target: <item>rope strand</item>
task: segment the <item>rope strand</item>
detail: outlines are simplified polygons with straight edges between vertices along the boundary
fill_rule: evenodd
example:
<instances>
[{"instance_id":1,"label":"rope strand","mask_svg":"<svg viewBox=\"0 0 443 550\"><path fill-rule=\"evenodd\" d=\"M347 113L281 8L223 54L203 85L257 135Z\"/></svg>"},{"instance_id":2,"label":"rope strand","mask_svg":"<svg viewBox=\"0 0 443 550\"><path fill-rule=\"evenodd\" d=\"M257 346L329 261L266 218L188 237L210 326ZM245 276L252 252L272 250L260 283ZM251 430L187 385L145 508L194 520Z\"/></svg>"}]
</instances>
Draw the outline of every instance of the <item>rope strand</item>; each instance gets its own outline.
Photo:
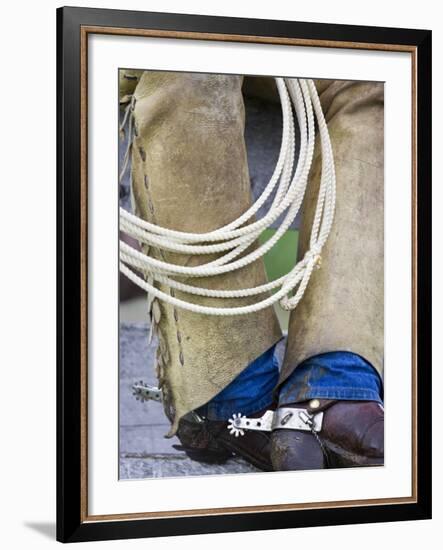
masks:
<instances>
[{"instance_id":1,"label":"rope strand","mask_svg":"<svg viewBox=\"0 0 443 550\"><path fill-rule=\"evenodd\" d=\"M192 267L173 264L144 254L120 240L120 269L123 274L153 297L159 298L174 306L198 313L210 315L239 315L252 313L271 306L277 302L286 310L292 310L298 305L307 287L314 268L319 267L322 249L328 237L333 221L336 197L334 160L329 135L316 88L312 80L276 78L282 108L283 122L282 140L278 159L271 179L258 199L237 219L216 230L200 234L183 232L161 227L140 218L120 208L120 230L141 242L158 249L190 255L205 255L222 253L217 259ZM315 118L317 122L322 153L322 174L310 240L310 248L302 259L285 276L257 287L235 290L217 290L188 285L178 281L176 277L187 277L196 278L220 275L242 268L263 257L289 229L301 206L305 194L315 146ZM262 294L277 289L275 293L249 305L233 307L204 306L171 296L156 287L155 282L188 294L220 299L241 298ZM256 241L264 230L272 225L283 214L283 220L274 235L268 240L244 256L240 255ZM125 119L128 123L128 144L120 178L126 173L133 136L133 103L125 114ZM247 223L265 203L275 189L275 195L269 210L261 219ZM300 130L300 149L297 164L294 171L295 146L294 113ZM134 269L142 273L147 280L135 273Z\"/></svg>"}]
</instances>

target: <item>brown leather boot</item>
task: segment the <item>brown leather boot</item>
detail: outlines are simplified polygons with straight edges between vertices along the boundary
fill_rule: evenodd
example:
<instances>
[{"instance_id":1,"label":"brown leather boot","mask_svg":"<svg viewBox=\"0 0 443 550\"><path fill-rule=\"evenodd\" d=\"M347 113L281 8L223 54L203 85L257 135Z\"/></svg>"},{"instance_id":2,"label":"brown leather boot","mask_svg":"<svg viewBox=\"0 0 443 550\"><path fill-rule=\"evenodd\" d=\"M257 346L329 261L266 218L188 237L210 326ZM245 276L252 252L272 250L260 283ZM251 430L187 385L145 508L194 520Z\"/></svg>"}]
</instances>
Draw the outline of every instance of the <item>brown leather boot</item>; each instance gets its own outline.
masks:
<instances>
[{"instance_id":1,"label":"brown leather boot","mask_svg":"<svg viewBox=\"0 0 443 550\"><path fill-rule=\"evenodd\" d=\"M218 442L210 426L211 422L199 418L197 415L193 416L192 413L187 415L179 421L179 426L176 435L179 439L182 445L173 445L177 450L184 451L188 457L199 462L210 464L223 464L233 453Z\"/></svg>"},{"instance_id":2,"label":"brown leather boot","mask_svg":"<svg viewBox=\"0 0 443 550\"><path fill-rule=\"evenodd\" d=\"M271 452L271 459L275 470L293 470L350 467L355 466L374 466L383 465L384 459L384 410L380 404L370 401L337 401L313 399L308 402L284 405L289 408L305 408L309 415L314 415L323 411L323 423L320 431L315 434L308 431L303 431L280 429L274 430L272 437Z\"/></svg>"},{"instance_id":3,"label":"brown leather boot","mask_svg":"<svg viewBox=\"0 0 443 550\"><path fill-rule=\"evenodd\" d=\"M242 437L235 437L228 429L228 421L213 421L205 419L198 419L197 415L188 415L180 420L177 435L182 445L173 445L176 449L184 451L191 459L206 463L223 463L229 458L235 455L239 456L257 468L264 471L273 471L270 455L271 447L271 432L251 431L246 431ZM252 418L262 416L266 411L276 407L272 406L248 416Z\"/></svg>"},{"instance_id":4,"label":"brown leather boot","mask_svg":"<svg viewBox=\"0 0 443 550\"><path fill-rule=\"evenodd\" d=\"M279 430L273 431L271 446L271 460L275 471L311 470L327 468L326 456L321 446L312 433L295 430Z\"/></svg>"}]
</instances>

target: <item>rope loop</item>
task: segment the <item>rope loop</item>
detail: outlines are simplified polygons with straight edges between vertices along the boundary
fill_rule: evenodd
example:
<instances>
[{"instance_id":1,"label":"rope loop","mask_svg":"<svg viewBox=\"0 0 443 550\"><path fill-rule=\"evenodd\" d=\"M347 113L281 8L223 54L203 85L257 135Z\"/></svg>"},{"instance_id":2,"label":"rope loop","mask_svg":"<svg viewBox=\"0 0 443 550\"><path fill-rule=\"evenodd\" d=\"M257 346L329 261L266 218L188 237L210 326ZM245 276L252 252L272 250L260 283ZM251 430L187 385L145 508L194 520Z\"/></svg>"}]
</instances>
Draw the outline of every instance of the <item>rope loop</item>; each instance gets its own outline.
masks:
<instances>
[{"instance_id":1,"label":"rope loop","mask_svg":"<svg viewBox=\"0 0 443 550\"><path fill-rule=\"evenodd\" d=\"M281 144L277 162L271 178L260 196L243 214L223 227L206 233L188 233L161 227L120 208L120 230L152 248L191 255L218 255L217 259L195 266L184 266L166 262L163 252L160 260L142 253L120 240L120 269L123 274L153 297L161 299L170 304L196 313L222 316L255 313L278 302L285 311L295 309L302 298L314 269L321 266L321 252L330 232L334 216L336 195L334 162L329 135L316 88L312 80L275 78L281 102L283 123ZM302 259L286 275L256 287L232 290L210 289L184 283L179 279L216 276L234 271L261 259L279 240L290 227L300 209L306 192L315 147L315 118L317 123L322 155L322 171L309 248ZM121 130L128 125L128 142L119 179L127 172L134 135L134 95L125 112ZM186 294L220 299L221 306L209 306L178 298L157 288L160 284L170 289L177 289ZM272 237L249 252L250 246L281 216L282 221ZM222 300L264 295L253 304L225 307ZM297 163L295 167L295 137L294 114L300 130L300 147ZM262 218L257 220L254 215L272 197L270 207Z\"/></svg>"}]
</instances>

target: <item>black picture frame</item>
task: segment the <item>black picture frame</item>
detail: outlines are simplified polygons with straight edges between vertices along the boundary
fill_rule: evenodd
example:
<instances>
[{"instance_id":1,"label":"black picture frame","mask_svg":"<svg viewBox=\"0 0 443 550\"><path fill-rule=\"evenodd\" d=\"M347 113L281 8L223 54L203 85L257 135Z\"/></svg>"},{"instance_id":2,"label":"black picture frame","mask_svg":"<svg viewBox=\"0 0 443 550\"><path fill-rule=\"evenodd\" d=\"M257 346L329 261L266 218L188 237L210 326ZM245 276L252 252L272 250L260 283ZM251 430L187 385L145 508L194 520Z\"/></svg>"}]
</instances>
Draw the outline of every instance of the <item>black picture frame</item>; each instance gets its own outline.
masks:
<instances>
[{"instance_id":1,"label":"black picture frame","mask_svg":"<svg viewBox=\"0 0 443 550\"><path fill-rule=\"evenodd\" d=\"M331 525L427 519L431 517L431 201L431 30L422 30L235 18L68 7L57 9L57 345L57 540L67 542L209 533ZM361 48L385 45L386 49L407 48L413 53L415 61L415 110L413 136L416 155L414 162L415 191L414 195L415 235L413 254L415 261L413 297L415 310L413 316L416 363L414 433L415 500L409 501L350 506L338 506L250 512L161 517L145 519L89 519L85 513L83 488L86 481L84 467L86 452L82 428L85 422L85 373L81 367L87 347L84 310L87 306L86 263L83 247L88 232L83 219L88 204L81 183L87 160L82 138L84 127L82 88L82 40L84 29L92 27L107 29L134 29L169 33L203 33L208 40L213 35L225 35L227 41L242 37L270 38L276 42L295 41L307 44L311 41L322 41L325 46L347 43L349 48L358 43Z\"/></svg>"}]
</instances>

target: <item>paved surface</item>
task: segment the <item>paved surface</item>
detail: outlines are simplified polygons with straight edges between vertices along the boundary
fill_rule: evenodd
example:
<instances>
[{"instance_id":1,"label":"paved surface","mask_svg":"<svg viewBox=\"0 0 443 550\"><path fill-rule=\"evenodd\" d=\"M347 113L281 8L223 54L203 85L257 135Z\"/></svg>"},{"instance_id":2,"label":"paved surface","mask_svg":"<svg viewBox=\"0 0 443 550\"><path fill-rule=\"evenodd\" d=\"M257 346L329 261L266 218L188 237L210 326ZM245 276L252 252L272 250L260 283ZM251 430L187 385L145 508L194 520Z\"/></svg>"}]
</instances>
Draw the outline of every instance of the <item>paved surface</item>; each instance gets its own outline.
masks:
<instances>
[{"instance_id":1,"label":"paved surface","mask_svg":"<svg viewBox=\"0 0 443 550\"><path fill-rule=\"evenodd\" d=\"M138 457L121 457L120 462L120 479L130 479L174 477L229 474L255 472L259 472L240 458L233 458L228 460L225 464L219 465L205 465L189 459L184 455L157 454L148 456Z\"/></svg>"}]
</instances>

